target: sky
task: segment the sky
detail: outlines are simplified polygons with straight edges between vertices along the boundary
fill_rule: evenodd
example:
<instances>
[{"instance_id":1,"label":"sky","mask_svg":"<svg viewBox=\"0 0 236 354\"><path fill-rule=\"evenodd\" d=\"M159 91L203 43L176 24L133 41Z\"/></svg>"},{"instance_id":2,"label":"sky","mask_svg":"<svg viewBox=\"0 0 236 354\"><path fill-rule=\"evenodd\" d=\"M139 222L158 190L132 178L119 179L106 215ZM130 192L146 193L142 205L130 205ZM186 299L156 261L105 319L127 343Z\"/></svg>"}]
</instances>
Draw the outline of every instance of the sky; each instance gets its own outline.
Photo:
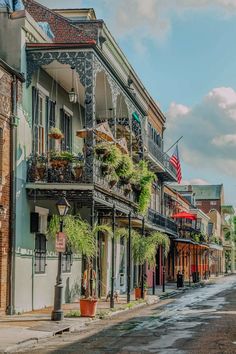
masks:
<instances>
[{"instance_id":1,"label":"sky","mask_svg":"<svg viewBox=\"0 0 236 354\"><path fill-rule=\"evenodd\" d=\"M224 183L225 193L225 203L236 205L236 53L236 0L105 0L39 0L45 5L53 8L64 7L70 8L79 7L94 7L97 17L104 20L131 64L150 93L167 117L165 137L165 146L166 150L175 140L184 135L179 144L179 151L182 167L183 183L212 184Z\"/></svg>"}]
</instances>

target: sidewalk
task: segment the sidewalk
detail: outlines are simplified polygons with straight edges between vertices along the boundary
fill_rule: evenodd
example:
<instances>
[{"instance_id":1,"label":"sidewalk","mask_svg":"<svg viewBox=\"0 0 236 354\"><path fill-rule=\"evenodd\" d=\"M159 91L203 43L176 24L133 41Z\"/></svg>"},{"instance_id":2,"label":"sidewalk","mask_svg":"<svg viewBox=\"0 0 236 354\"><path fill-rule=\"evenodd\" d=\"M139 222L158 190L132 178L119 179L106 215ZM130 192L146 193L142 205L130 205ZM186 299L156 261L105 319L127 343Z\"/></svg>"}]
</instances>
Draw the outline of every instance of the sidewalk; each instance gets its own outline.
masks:
<instances>
[{"instance_id":1,"label":"sidewalk","mask_svg":"<svg viewBox=\"0 0 236 354\"><path fill-rule=\"evenodd\" d=\"M110 309L110 303L103 299L98 302L98 307L96 319L77 317L73 317L79 315L79 303L65 304L63 307L65 315L65 319L61 322L52 322L50 319L52 308L50 307L34 311L20 315L8 316L4 316L0 317L0 354L5 353L10 353L34 345L43 340L66 331L81 331L92 322L97 321L103 318L116 315L121 311L134 310L145 305L160 302L161 305L161 300L169 297L173 297L189 289L188 287L177 289L175 283L165 285L165 293L162 292L162 287L157 287L155 290L155 296L151 295L153 289L149 289L146 301L142 300L138 301L134 301L134 295L132 295L130 304L126 304L126 295L121 295L119 299L119 303L115 303L115 309ZM196 286L201 286L200 284Z\"/></svg>"}]
</instances>

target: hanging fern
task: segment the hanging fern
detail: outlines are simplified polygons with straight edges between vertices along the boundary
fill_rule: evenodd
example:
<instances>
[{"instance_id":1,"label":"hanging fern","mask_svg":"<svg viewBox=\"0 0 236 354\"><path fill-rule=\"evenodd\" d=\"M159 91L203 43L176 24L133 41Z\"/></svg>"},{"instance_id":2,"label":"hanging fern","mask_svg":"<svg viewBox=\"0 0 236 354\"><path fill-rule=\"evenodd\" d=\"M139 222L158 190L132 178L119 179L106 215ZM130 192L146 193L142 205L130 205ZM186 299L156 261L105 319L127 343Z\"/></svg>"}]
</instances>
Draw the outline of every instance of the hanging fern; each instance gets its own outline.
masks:
<instances>
[{"instance_id":1,"label":"hanging fern","mask_svg":"<svg viewBox=\"0 0 236 354\"><path fill-rule=\"evenodd\" d=\"M63 220L63 230L66 235L68 243L75 253L80 253L87 257L94 257L96 254L96 236L99 231L108 233L112 232L110 226L106 225L99 225L95 224L95 225L92 229L91 225L87 221L83 220L78 216L66 215ZM60 220L59 216L55 215L51 218L48 229L48 235L55 238L57 233L60 229Z\"/></svg>"}]
</instances>

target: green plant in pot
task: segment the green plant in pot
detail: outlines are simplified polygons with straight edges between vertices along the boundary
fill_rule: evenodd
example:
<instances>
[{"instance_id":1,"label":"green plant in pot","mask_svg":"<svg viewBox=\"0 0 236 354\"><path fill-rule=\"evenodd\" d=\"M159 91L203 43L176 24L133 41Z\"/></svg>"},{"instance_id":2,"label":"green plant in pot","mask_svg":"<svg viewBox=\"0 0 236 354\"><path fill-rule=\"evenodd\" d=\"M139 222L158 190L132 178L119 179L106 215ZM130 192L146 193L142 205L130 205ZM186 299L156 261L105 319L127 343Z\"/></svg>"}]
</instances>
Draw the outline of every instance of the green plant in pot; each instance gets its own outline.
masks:
<instances>
[{"instance_id":1,"label":"green plant in pot","mask_svg":"<svg viewBox=\"0 0 236 354\"><path fill-rule=\"evenodd\" d=\"M110 144L109 150L103 157L102 161L115 169L118 167L122 160L122 154L119 148L117 148L117 146L113 144Z\"/></svg>"},{"instance_id":2,"label":"green plant in pot","mask_svg":"<svg viewBox=\"0 0 236 354\"><path fill-rule=\"evenodd\" d=\"M155 232L147 236L143 236L135 232L132 236L132 251L134 262L137 265L141 267L146 263L151 267L155 267L156 257L156 253L159 246L163 247L165 254L167 254L169 250L169 240L168 236L160 232ZM141 287L140 289L142 273L140 271L139 276L138 285L135 291L136 300L141 297Z\"/></svg>"},{"instance_id":3,"label":"green plant in pot","mask_svg":"<svg viewBox=\"0 0 236 354\"><path fill-rule=\"evenodd\" d=\"M115 186L119 180L119 178L115 171L113 171L110 176L110 178L109 183L111 188Z\"/></svg>"},{"instance_id":4,"label":"green plant in pot","mask_svg":"<svg viewBox=\"0 0 236 354\"><path fill-rule=\"evenodd\" d=\"M72 153L68 151L51 151L50 154L50 162L52 167L54 168L58 168L65 167L70 163L72 162L74 157L73 153Z\"/></svg>"},{"instance_id":5,"label":"green plant in pot","mask_svg":"<svg viewBox=\"0 0 236 354\"><path fill-rule=\"evenodd\" d=\"M134 167L132 159L129 155L125 154L123 154L121 159L119 163L115 169L117 174L120 178L121 182L124 184L128 184L130 181L132 177L134 171Z\"/></svg>"},{"instance_id":6,"label":"green plant in pot","mask_svg":"<svg viewBox=\"0 0 236 354\"><path fill-rule=\"evenodd\" d=\"M46 169L48 161L48 159L46 155L42 154L43 155L36 155L35 158L35 162L36 176L36 180L43 180L45 176Z\"/></svg>"},{"instance_id":7,"label":"green plant in pot","mask_svg":"<svg viewBox=\"0 0 236 354\"><path fill-rule=\"evenodd\" d=\"M110 144L106 142L104 142L100 143L96 144L96 145L94 149L97 156L101 156L107 153L108 153L108 152L110 148Z\"/></svg>"},{"instance_id":8,"label":"green plant in pot","mask_svg":"<svg viewBox=\"0 0 236 354\"><path fill-rule=\"evenodd\" d=\"M96 276L94 276L93 263L93 259L96 255L96 238L98 232L111 233L111 227L105 224L103 225L97 225L91 226L87 221L83 220L79 216L68 215L64 217L63 222L64 225L63 230L66 235L67 239L67 243L71 250L76 253L81 255L86 258L86 269L83 274L83 279L82 283L85 288L84 291L85 295L84 298L80 298L80 311L82 317L94 317L96 313L97 300L95 292L96 287L95 283L96 279ZM57 233L60 229L60 220L59 216L55 215L51 218L48 229L48 233L51 237L55 237Z\"/></svg>"}]
</instances>

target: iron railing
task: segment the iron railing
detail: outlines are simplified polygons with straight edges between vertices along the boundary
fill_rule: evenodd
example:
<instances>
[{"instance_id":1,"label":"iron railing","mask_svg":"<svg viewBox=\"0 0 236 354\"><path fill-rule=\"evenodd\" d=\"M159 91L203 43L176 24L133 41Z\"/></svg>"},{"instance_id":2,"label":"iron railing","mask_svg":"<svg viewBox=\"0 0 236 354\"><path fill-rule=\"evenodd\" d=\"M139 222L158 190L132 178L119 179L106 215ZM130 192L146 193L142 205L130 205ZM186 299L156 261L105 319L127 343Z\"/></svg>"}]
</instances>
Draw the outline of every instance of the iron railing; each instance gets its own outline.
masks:
<instances>
[{"instance_id":1,"label":"iron railing","mask_svg":"<svg viewBox=\"0 0 236 354\"><path fill-rule=\"evenodd\" d=\"M43 156L31 155L27 162L27 182L36 183L87 183L88 179L86 175L85 168L83 168L81 163L81 159L74 157L72 161L68 161L56 160L52 162L46 155ZM114 185L112 185L110 179L110 175L105 175L102 171L101 162L95 159L94 163L93 178L93 182L106 191L119 197L124 198L130 202L134 202L137 203L138 197L138 192L132 190L131 185L122 183L119 181Z\"/></svg>"},{"instance_id":2,"label":"iron railing","mask_svg":"<svg viewBox=\"0 0 236 354\"><path fill-rule=\"evenodd\" d=\"M167 231L171 231L173 233L177 234L177 224L172 220L163 215L156 211L152 209L149 209L148 212L148 218L153 224L158 226L161 227Z\"/></svg>"}]
</instances>

